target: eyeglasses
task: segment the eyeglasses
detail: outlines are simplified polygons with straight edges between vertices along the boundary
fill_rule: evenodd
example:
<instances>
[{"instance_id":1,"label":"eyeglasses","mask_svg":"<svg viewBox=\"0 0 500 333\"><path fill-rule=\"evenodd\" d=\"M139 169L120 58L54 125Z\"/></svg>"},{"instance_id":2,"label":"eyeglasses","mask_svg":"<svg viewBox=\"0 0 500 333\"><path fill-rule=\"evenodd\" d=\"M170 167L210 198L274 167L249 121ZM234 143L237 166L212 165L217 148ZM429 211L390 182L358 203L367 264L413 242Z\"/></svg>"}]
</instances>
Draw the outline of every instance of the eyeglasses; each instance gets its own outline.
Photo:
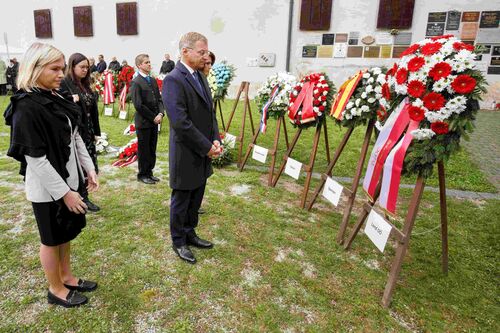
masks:
<instances>
[{"instance_id":1,"label":"eyeglasses","mask_svg":"<svg viewBox=\"0 0 500 333\"><path fill-rule=\"evenodd\" d=\"M197 53L201 56L205 56L210 54L210 51L206 50L202 50L198 51L195 51ZM187 47L185 48L190 49L194 51L194 49L195 48Z\"/></svg>"}]
</instances>

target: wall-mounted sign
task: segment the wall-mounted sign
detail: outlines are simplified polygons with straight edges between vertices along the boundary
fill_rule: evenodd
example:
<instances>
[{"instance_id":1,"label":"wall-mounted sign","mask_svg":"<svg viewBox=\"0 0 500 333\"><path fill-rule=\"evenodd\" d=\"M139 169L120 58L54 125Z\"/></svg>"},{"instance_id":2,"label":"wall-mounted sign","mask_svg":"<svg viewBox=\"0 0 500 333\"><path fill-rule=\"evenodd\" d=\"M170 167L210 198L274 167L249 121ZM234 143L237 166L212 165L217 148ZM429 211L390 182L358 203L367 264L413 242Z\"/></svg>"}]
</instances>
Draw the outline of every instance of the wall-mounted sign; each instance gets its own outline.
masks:
<instances>
[{"instance_id":1,"label":"wall-mounted sign","mask_svg":"<svg viewBox=\"0 0 500 333\"><path fill-rule=\"evenodd\" d=\"M428 21L429 23L440 22L445 22L446 20L447 12L430 12L428 15Z\"/></svg>"},{"instance_id":2,"label":"wall-mounted sign","mask_svg":"<svg viewBox=\"0 0 500 333\"><path fill-rule=\"evenodd\" d=\"M462 15L462 22L478 22L479 20L480 12L476 11L471 11L467 12L463 12Z\"/></svg>"},{"instance_id":3,"label":"wall-mounted sign","mask_svg":"<svg viewBox=\"0 0 500 333\"><path fill-rule=\"evenodd\" d=\"M302 57L305 58L315 58L317 54L317 46L315 45L305 45L307 46L303 46L302 53Z\"/></svg>"},{"instance_id":4,"label":"wall-mounted sign","mask_svg":"<svg viewBox=\"0 0 500 333\"><path fill-rule=\"evenodd\" d=\"M456 31L454 30L459 30L461 17L461 12L457 11L449 11L447 17L446 26L446 30L450 30Z\"/></svg>"},{"instance_id":5,"label":"wall-mounted sign","mask_svg":"<svg viewBox=\"0 0 500 333\"><path fill-rule=\"evenodd\" d=\"M500 17L500 11L484 11L481 13L480 24L479 28L497 28L499 27Z\"/></svg>"},{"instance_id":6,"label":"wall-mounted sign","mask_svg":"<svg viewBox=\"0 0 500 333\"><path fill-rule=\"evenodd\" d=\"M43 9L41 10L34 10L34 12L35 34L37 38L52 38L51 14L50 9Z\"/></svg>"},{"instance_id":7,"label":"wall-mounted sign","mask_svg":"<svg viewBox=\"0 0 500 333\"><path fill-rule=\"evenodd\" d=\"M428 23L427 25L426 32L426 36L440 36L444 34L445 23Z\"/></svg>"},{"instance_id":8,"label":"wall-mounted sign","mask_svg":"<svg viewBox=\"0 0 500 333\"><path fill-rule=\"evenodd\" d=\"M322 45L333 45L334 43L335 34L323 34L322 37Z\"/></svg>"}]
</instances>

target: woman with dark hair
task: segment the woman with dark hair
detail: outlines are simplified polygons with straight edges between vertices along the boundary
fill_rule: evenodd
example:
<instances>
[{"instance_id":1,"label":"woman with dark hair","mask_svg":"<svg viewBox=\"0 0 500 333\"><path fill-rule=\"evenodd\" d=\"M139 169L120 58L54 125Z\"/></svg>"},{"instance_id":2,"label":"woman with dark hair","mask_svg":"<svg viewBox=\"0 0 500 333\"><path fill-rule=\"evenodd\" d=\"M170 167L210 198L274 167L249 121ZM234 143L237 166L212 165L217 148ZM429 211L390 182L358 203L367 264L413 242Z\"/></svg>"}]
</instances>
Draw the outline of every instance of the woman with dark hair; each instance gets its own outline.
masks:
<instances>
[{"instance_id":1,"label":"woman with dark hair","mask_svg":"<svg viewBox=\"0 0 500 333\"><path fill-rule=\"evenodd\" d=\"M89 292L97 289L97 283L76 278L72 272L70 256L71 252L70 242L75 239L86 225L85 213L87 208L79 192L83 186L83 169L87 174L89 191L97 190L99 186L94 166L78 131L81 113L76 104L64 98L57 91L64 74L64 56L61 51L48 44L34 43L26 52L21 63L18 80L19 91L11 98L11 103L3 114L7 125L11 126L10 145L7 154L21 163L20 174L24 176L26 197L32 204L34 216L38 227L41 242L39 255L49 286L47 297L48 303L68 307L73 307L85 304L89 299L79 292Z\"/></svg>"},{"instance_id":2,"label":"woman with dark hair","mask_svg":"<svg viewBox=\"0 0 500 333\"><path fill-rule=\"evenodd\" d=\"M209 53L210 61L206 62L203 71L204 75L207 76L209 75L210 70L215 62L216 58L213 52L209 51Z\"/></svg>"},{"instance_id":3,"label":"woman with dark hair","mask_svg":"<svg viewBox=\"0 0 500 333\"><path fill-rule=\"evenodd\" d=\"M99 123L97 100L97 96L92 91L90 87L90 79L89 60L83 55L79 53L75 53L70 56L67 64L65 77L62 81L60 91L63 94L70 94L74 102L80 107L82 115L82 125L79 130L88 152L93 162L96 172L98 173L97 153L95 144L97 137L101 135ZM89 211L96 212L101 209L88 199L88 191L83 191L82 195Z\"/></svg>"}]
</instances>

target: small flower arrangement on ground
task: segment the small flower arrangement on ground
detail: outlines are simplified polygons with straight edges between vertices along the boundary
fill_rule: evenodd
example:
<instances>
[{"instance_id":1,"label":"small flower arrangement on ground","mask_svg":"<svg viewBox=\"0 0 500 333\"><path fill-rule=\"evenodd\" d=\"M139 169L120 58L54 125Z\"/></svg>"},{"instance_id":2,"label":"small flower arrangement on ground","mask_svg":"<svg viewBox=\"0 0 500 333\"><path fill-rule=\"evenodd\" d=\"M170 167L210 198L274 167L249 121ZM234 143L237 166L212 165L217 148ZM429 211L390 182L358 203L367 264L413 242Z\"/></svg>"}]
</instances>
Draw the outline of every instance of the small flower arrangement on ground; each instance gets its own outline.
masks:
<instances>
[{"instance_id":1,"label":"small flower arrangement on ground","mask_svg":"<svg viewBox=\"0 0 500 333\"><path fill-rule=\"evenodd\" d=\"M386 83L385 74L386 70L378 67L374 67L360 73L359 81L341 114L340 119L336 119L337 123L345 127L354 127L365 124L371 120L376 120L379 115L379 117L384 114L379 102L383 95L382 85Z\"/></svg>"},{"instance_id":2,"label":"small flower arrangement on ground","mask_svg":"<svg viewBox=\"0 0 500 333\"><path fill-rule=\"evenodd\" d=\"M281 73L274 74L270 76L258 91L256 98L257 104L262 115L261 123L265 122L268 118L272 118L276 119L284 115L287 111L289 104L291 90L296 86L296 77L286 72L279 72Z\"/></svg>"},{"instance_id":3,"label":"small flower arrangement on ground","mask_svg":"<svg viewBox=\"0 0 500 333\"><path fill-rule=\"evenodd\" d=\"M105 132L101 132L101 136L99 137L98 138L95 144L97 154L101 154L107 152L108 150L109 145L108 138L107 134Z\"/></svg>"},{"instance_id":4,"label":"small flower arrangement on ground","mask_svg":"<svg viewBox=\"0 0 500 333\"><path fill-rule=\"evenodd\" d=\"M123 135L127 135L131 136L136 134L136 129L134 124L133 123L129 125L125 128L125 129L123 133Z\"/></svg>"},{"instance_id":5,"label":"small flower arrangement on ground","mask_svg":"<svg viewBox=\"0 0 500 333\"><path fill-rule=\"evenodd\" d=\"M127 166L136 161L137 159L137 151L138 147L137 138L133 138L135 139L130 140L128 144L121 148L120 149L117 154L118 160L113 163L112 166L123 167Z\"/></svg>"},{"instance_id":6,"label":"small flower arrangement on ground","mask_svg":"<svg viewBox=\"0 0 500 333\"><path fill-rule=\"evenodd\" d=\"M228 64L224 61L219 63L215 63L211 69L209 74L207 78L212 95L213 100L223 100L227 95L228 88L232 80L235 76L235 66Z\"/></svg>"},{"instance_id":7,"label":"small flower arrangement on ground","mask_svg":"<svg viewBox=\"0 0 500 333\"><path fill-rule=\"evenodd\" d=\"M212 165L218 168L221 168L232 163L233 161L233 151L234 149L230 147L229 141L227 140L224 132L221 132L220 134L221 142L222 146L223 144L223 149L222 153L219 157L212 159Z\"/></svg>"},{"instance_id":8,"label":"small flower arrangement on ground","mask_svg":"<svg viewBox=\"0 0 500 333\"><path fill-rule=\"evenodd\" d=\"M293 89L290 95L288 111L288 116L291 122L296 126L303 128L319 125L324 119L325 110L330 110L332 98L335 92L335 87L328 77L325 73L312 73L303 78Z\"/></svg>"},{"instance_id":9,"label":"small flower arrangement on ground","mask_svg":"<svg viewBox=\"0 0 500 333\"><path fill-rule=\"evenodd\" d=\"M408 110L410 119L418 122L418 128L411 132L414 138L405 157L404 173L419 174L427 178L432 172L433 164L438 161L446 161L452 153L458 150L461 136L467 137L467 133L472 131L476 113L479 108L478 100L481 100L481 94L485 93L487 83L483 75L476 67L474 47L462 42L451 35L446 35L424 40L411 46L402 53L399 63L394 65L387 73L387 83L382 86L383 96L381 103L390 113L407 97L410 104Z\"/></svg>"}]
</instances>

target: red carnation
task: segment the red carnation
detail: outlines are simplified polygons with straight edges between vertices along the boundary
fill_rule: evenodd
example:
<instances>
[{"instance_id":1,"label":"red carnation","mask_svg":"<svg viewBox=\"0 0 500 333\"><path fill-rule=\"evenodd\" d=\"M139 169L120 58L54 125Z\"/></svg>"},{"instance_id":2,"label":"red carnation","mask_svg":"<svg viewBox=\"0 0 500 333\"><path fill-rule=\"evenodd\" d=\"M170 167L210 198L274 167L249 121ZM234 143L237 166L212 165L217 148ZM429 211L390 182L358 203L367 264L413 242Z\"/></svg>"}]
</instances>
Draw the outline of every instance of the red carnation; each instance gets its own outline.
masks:
<instances>
[{"instance_id":1,"label":"red carnation","mask_svg":"<svg viewBox=\"0 0 500 333\"><path fill-rule=\"evenodd\" d=\"M436 36L431 38L431 40L436 41L440 39L448 39L454 37L455 37L455 36L451 34L446 34L448 35Z\"/></svg>"},{"instance_id":2,"label":"red carnation","mask_svg":"<svg viewBox=\"0 0 500 333\"><path fill-rule=\"evenodd\" d=\"M382 86L382 93L383 97L387 100L390 100L391 96L390 89L389 90L389 85L386 83L385 82Z\"/></svg>"},{"instance_id":3,"label":"red carnation","mask_svg":"<svg viewBox=\"0 0 500 333\"><path fill-rule=\"evenodd\" d=\"M408 76L408 71L404 68L400 68L396 74L396 82L399 84L403 84L406 80Z\"/></svg>"},{"instance_id":4,"label":"red carnation","mask_svg":"<svg viewBox=\"0 0 500 333\"><path fill-rule=\"evenodd\" d=\"M448 124L444 122L438 121L437 122L431 123L431 130L435 132L437 134L444 134L448 133Z\"/></svg>"},{"instance_id":5,"label":"red carnation","mask_svg":"<svg viewBox=\"0 0 500 333\"><path fill-rule=\"evenodd\" d=\"M395 63L394 63L392 68L387 71L386 74L385 79L387 80L389 76L394 76L398 69L398 65Z\"/></svg>"},{"instance_id":6,"label":"red carnation","mask_svg":"<svg viewBox=\"0 0 500 333\"><path fill-rule=\"evenodd\" d=\"M321 101L326 101L327 97L324 95L320 97Z\"/></svg>"},{"instance_id":7,"label":"red carnation","mask_svg":"<svg viewBox=\"0 0 500 333\"><path fill-rule=\"evenodd\" d=\"M417 121L419 122L423 120L425 116L425 112L422 108L415 106L411 105L413 106L410 106L409 110L408 110L410 118L415 121Z\"/></svg>"},{"instance_id":8,"label":"red carnation","mask_svg":"<svg viewBox=\"0 0 500 333\"><path fill-rule=\"evenodd\" d=\"M435 43L428 43L422 47L421 52L424 55L430 56L438 52L441 48L442 44L438 42L433 42Z\"/></svg>"},{"instance_id":9,"label":"red carnation","mask_svg":"<svg viewBox=\"0 0 500 333\"><path fill-rule=\"evenodd\" d=\"M410 96L417 98L421 97L422 95L425 91L425 86L421 81L415 80L413 80L408 82L407 91Z\"/></svg>"},{"instance_id":10,"label":"red carnation","mask_svg":"<svg viewBox=\"0 0 500 333\"><path fill-rule=\"evenodd\" d=\"M457 92L461 94L466 94L470 93L475 89L476 85L476 80L472 77L468 75L462 74L464 75L458 75L451 84L452 88Z\"/></svg>"},{"instance_id":11,"label":"red carnation","mask_svg":"<svg viewBox=\"0 0 500 333\"><path fill-rule=\"evenodd\" d=\"M416 44L411 45L411 46L401 53L400 57L402 57L411 54L415 53L419 48L419 46L420 45Z\"/></svg>"},{"instance_id":12,"label":"red carnation","mask_svg":"<svg viewBox=\"0 0 500 333\"><path fill-rule=\"evenodd\" d=\"M320 105L321 102L317 99L313 99L315 100L313 102L314 106L316 106Z\"/></svg>"},{"instance_id":13,"label":"red carnation","mask_svg":"<svg viewBox=\"0 0 500 333\"><path fill-rule=\"evenodd\" d=\"M436 81L442 78L446 77L451 73L452 69L452 68L448 63L444 62L438 62L429 72L429 76L433 78Z\"/></svg>"},{"instance_id":14,"label":"red carnation","mask_svg":"<svg viewBox=\"0 0 500 333\"><path fill-rule=\"evenodd\" d=\"M321 106L320 104L319 109L322 113L323 112L325 108L322 104Z\"/></svg>"},{"instance_id":15,"label":"red carnation","mask_svg":"<svg viewBox=\"0 0 500 333\"><path fill-rule=\"evenodd\" d=\"M435 92L432 92L428 94L423 98L423 101L424 105L427 109L432 110L438 110L442 108L444 106L445 102L445 98L440 94Z\"/></svg>"},{"instance_id":16,"label":"red carnation","mask_svg":"<svg viewBox=\"0 0 500 333\"><path fill-rule=\"evenodd\" d=\"M419 70L425 63L425 59L422 57L413 57L408 63L408 70L412 72L415 72Z\"/></svg>"},{"instance_id":17,"label":"red carnation","mask_svg":"<svg viewBox=\"0 0 500 333\"><path fill-rule=\"evenodd\" d=\"M453 44L453 48L457 51L461 51L459 50L465 49L472 52L474 50L474 46L472 45L461 42L456 42L454 43Z\"/></svg>"}]
</instances>

